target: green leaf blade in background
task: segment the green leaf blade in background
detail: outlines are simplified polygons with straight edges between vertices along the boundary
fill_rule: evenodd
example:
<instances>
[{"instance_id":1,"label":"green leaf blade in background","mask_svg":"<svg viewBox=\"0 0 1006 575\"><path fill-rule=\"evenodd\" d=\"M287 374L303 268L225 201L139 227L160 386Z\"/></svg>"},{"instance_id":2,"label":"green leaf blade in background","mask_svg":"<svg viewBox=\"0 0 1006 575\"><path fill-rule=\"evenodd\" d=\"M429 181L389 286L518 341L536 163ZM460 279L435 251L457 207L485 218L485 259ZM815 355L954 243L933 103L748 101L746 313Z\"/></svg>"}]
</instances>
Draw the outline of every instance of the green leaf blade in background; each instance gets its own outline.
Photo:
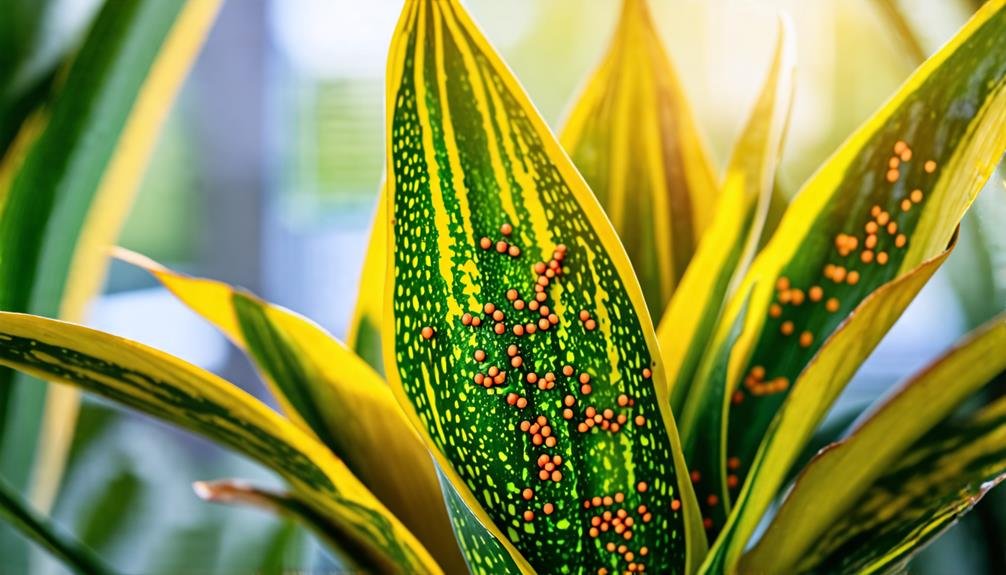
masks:
<instances>
[{"instance_id":1,"label":"green leaf blade in background","mask_svg":"<svg viewBox=\"0 0 1006 575\"><path fill-rule=\"evenodd\" d=\"M219 0L151 3L127 0L106 3L97 16L86 38L43 108L30 114L0 167L0 310L28 311L80 321L88 300L101 288L107 248L117 234L161 123L219 8ZM0 470L19 489L26 488L34 460L33 501L43 509L49 506L56 493L77 412L77 394L71 390L47 392L46 387L15 379L8 369L0 371L0 422L5 440L0 447ZM47 412L43 424L43 401ZM35 459L37 446L42 453Z\"/></svg>"},{"instance_id":2,"label":"green leaf blade in background","mask_svg":"<svg viewBox=\"0 0 1006 575\"><path fill-rule=\"evenodd\" d=\"M694 375L723 307L755 255L772 199L774 176L789 120L795 81L795 42L789 17L780 14L778 37L774 56L757 100L732 154L720 193L722 198L711 225L661 320L657 332L663 356L667 365L672 413L682 413Z\"/></svg>"},{"instance_id":3,"label":"green leaf blade in background","mask_svg":"<svg viewBox=\"0 0 1006 575\"><path fill-rule=\"evenodd\" d=\"M842 553L851 557L861 553L849 544L861 530L872 529L891 518L900 497L911 499L922 494L910 488L913 481L929 482L941 461L949 466L939 475L945 484L940 499L959 486L970 494L972 464L990 457L975 470L986 482L1002 471L987 472L980 466L1001 459L1000 449L989 450L989 440L1002 422L986 427L982 415L963 425L945 421L963 404L1006 367L1006 316L1000 316L959 342L953 349L902 384L889 399L866 415L846 439L819 454L800 474L794 487L756 547L743 558L742 568L760 572L786 572L815 560L824 562L829 553L833 562L842 541L846 544ZM886 552L895 548L879 538L872 543L860 538L858 544ZM965 447L958 434L984 443L980 451L977 444ZM962 469L962 478L955 477L951 469ZM963 449L959 454L947 453L950 448ZM866 504L871 498L885 503Z\"/></svg>"},{"instance_id":4,"label":"green leaf blade in background","mask_svg":"<svg viewBox=\"0 0 1006 575\"><path fill-rule=\"evenodd\" d=\"M32 509L28 505L7 482L0 478L0 520L9 523L21 531L24 536L34 541L60 560L70 569L82 575L100 575L113 573L93 553L79 542L65 535L52 523Z\"/></svg>"},{"instance_id":5,"label":"green leaf blade in background","mask_svg":"<svg viewBox=\"0 0 1006 575\"><path fill-rule=\"evenodd\" d=\"M388 266L384 344L389 382L407 413L433 448L442 471L481 523L505 546L520 568L542 572L618 570L641 564L653 572L690 572L703 555L705 543L666 398L663 369L647 309L629 262L601 208L516 81L456 1L407 1L391 50L388 75L388 176L390 236L394 257ZM631 522L601 528L602 516L621 510Z\"/></svg>"},{"instance_id":6,"label":"green leaf blade in background","mask_svg":"<svg viewBox=\"0 0 1006 575\"><path fill-rule=\"evenodd\" d=\"M710 160L686 96L652 20L646 0L624 0L616 32L600 66L590 78L560 133L560 141L600 201L627 251L640 282L651 315L660 318L712 220L720 193Z\"/></svg>"},{"instance_id":7,"label":"green leaf blade in background","mask_svg":"<svg viewBox=\"0 0 1006 575\"><path fill-rule=\"evenodd\" d=\"M185 305L214 325L251 358L284 411L302 429L320 439L426 546L445 570L452 572L465 567L452 534L433 460L380 376L324 329L300 315L221 282L178 274L136 253L118 249L117 257L149 272ZM389 460L409 473L389 473Z\"/></svg>"},{"instance_id":8,"label":"green leaf blade in background","mask_svg":"<svg viewBox=\"0 0 1006 575\"><path fill-rule=\"evenodd\" d=\"M384 304L384 289L388 255L387 204L387 188L383 182L378 193L377 203L364 260L357 297L346 340L347 346L383 376L384 370L382 339Z\"/></svg>"},{"instance_id":9,"label":"green leaf blade in background","mask_svg":"<svg viewBox=\"0 0 1006 575\"><path fill-rule=\"evenodd\" d=\"M711 465L696 470L709 479L696 488L701 501L711 494L728 504L742 486L765 434L801 372L841 322L870 293L944 250L963 214L1006 150L1006 133L1000 128L1006 119L1006 13L1002 0L989 2L947 46L925 63L878 113L858 130L804 187L791 206L773 238L753 264L739 293L751 292L744 329L736 345L727 345L726 333L737 320L742 303L735 295L718 327L711 350L695 382L695 399L687 404L681 421L687 456L714 451ZM715 362L728 362L728 370L714 370ZM714 372L726 376L710 379Z\"/></svg>"},{"instance_id":10,"label":"green leaf blade in background","mask_svg":"<svg viewBox=\"0 0 1006 575\"><path fill-rule=\"evenodd\" d=\"M422 545L327 448L290 422L236 387L199 368L144 345L70 323L23 314L0 312L0 364L26 373L78 387L212 439L267 466L282 476L299 496L334 523L338 523L359 548L366 549L373 559L381 558L386 570L436 574L442 572Z\"/></svg>"}]
</instances>

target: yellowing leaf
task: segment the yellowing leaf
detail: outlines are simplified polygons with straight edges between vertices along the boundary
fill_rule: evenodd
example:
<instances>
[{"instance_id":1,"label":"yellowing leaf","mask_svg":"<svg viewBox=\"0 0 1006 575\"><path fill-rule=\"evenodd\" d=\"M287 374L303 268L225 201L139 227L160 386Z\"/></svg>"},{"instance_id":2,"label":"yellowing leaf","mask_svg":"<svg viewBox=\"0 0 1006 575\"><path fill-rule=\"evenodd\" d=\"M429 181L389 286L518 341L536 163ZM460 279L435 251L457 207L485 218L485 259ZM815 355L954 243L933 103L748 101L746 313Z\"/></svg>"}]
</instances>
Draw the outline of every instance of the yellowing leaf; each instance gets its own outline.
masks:
<instances>
[{"instance_id":1,"label":"yellowing leaf","mask_svg":"<svg viewBox=\"0 0 1006 575\"><path fill-rule=\"evenodd\" d=\"M84 327L30 315L0 312L0 364L39 377L72 385L208 437L277 471L303 500L340 527L349 538L407 572L440 573L440 569L419 542L325 446L241 390L207 372L146 346Z\"/></svg>"},{"instance_id":2,"label":"yellowing leaf","mask_svg":"<svg viewBox=\"0 0 1006 575\"><path fill-rule=\"evenodd\" d=\"M721 506L706 505L705 512L721 518L744 483L763 438L798 377L843 319L876 288L897 278L943 250L964 213L1006 149L1006 12L1003 0L990 1L960 33L910 77L898 93L839 149L798 194L769 244L756 259L720 321L682 416L682 436L692 469L704 478L696 487L701 503L714 496ZM735 328L741 329L736 338L729 337Z\"/></svg>"},{"instance_id":3,"label":"yellowing leaf","mask_svg":"<svg viewBox=\"0 0 1006 575\"><path fill-rule=\"evenodd\" d=\"M920 464L918 453L926 445L918 445L925 435L995 376L1006 369L1006 315L994 320L960 343L941 358L906 381L884 404L877 408L843 441L821 453L805 468L757 547L744 557L741 571L764 572L792 572L808 555L825 556L820 549L822 538L846 518L857 515L864 509L860 501L880 480L907 461L912 462L905 467L917 469ZM950 484L967 483L947 471L941 475ZM891 498L902 492L899 486L891 490ZM868 507L871 512L880 512L875 507Z\"/></svg>"},{"instance_id":4,"label":"yellowing leaf","mask_svg":"<svg viewBox=\"0 0 1006 575\"><path fill-rule=\"evenodd\" d=\"M452 534L432 458L380 376L324 329L302 316L220 282L177 274L138 254L119 249L118 257L146 269L184 303L219 328L235 345L250 355L286 414L308 432L321 439L347 466L424 544L446 570L452 572L465 567ZM405 473L392 471L397 468L409 470Z\"/></svg>"},{"instance_id":5,"label":"yellowing leaf","mask_svg":"<svg viewBox=\"0 0 1006 575\"><path fill-rule=\"evenodd\" d=\"M561 132L560 141L600 201L626 249L641 284L651 314L660 317L712 219L718 195L716 180L687 99L655 28L645 0L624 0L616 33L599 68L593 73Z\"/></svg>"},{"instance_id":6,"label":"yellowing leaf","mask_svg":"<svg viewBox=\"0 0 1006 575\"><path fill-rule=\"evenodd\" d=\"M389 384L433 449L443 472L479 521L489 528L522 570L623 571L633 562L657 573L688 572L704 554L704 543L667 399L664 373L648 312L631 266L600 206L504 64L456 1L414 0L407 2L391 49L388 76L388 181L391 259L388 270L384 339ZM605 513L624 513L632 525L599 527Z\"/></svg>"},{"instance_id":7,"label":"yellowing leaf","mask_svg":"<svg viewBox=\"0 0 1006 575\"><path fill-rule=\"evenodd\" d=\"M758 246L772 195L774 175L789 115L792 92L794 88L795 50L790 23L787 17L780 16L776 51L761 92L745 128L733 151L721 193L722 199L713 221L659 325L657 333L667 370L672 412L681 413L696 369L729 294L743 276Z\"/></svg>"}]
</instances>

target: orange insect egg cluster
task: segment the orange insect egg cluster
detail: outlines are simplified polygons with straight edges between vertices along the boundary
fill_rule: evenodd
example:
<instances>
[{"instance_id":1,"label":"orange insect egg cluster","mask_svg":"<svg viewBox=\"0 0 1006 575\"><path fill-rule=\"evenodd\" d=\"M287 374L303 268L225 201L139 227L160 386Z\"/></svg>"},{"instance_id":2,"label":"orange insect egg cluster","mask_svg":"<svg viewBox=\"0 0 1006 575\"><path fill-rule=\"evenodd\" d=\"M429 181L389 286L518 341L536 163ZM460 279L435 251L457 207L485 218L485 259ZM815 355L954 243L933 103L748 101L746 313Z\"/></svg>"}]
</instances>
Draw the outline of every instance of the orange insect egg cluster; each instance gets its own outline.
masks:
<instances>
[{"instance_id":1,"label":"orange insect egg cluster","mask_svg":"<svg viewBox=\"0 0 1006 575\"><path fill-rule=\"evenodd\" d=\"M829 294L829 290L859 285L868 266L886 266L891 260L893 251L907 248L908 239L897 219L899 215L897 210L889 211L880 205L872 205L866 222L858 230L838 232L833 239L834 254L842 261L833 261L823 264L822 277L831 283L813 284L804 290L794 286L788 277L780 276L775 283L775 297L768 307L768 317L778 321L778 333L785 337L794 336L797 346L810 349L819 338L813 330L802 327L809 317L807 313L788 316L788 311L806 305L822 305L828 313L838 313L841 308L841 300ZM887 182L894 184L901 179L903 171L910 167L914 151L905 141L898 141L884 166ZM757 367L745 378L744 387L751 395L766 395L788 390L788 379L779 377L769 378L757 373L763 368ZM904 199L895 202L906 214L923 201L924 195L920 189L914 189ZM744 402L745 393L738 389L730 398L734 405ZM924 163L923 169L928 175L936 171L936 163L931 160Z\"/></svg>"},{"instance_id":2,"label":"orange insect egg cluster","mask_svg":"<svg viewBox=\"0 0 1006 575\"><path fill-rule=\"evenodd\" d=\"M634 508L628 504L626 494L617 491L614 495L596 496L583 501L584 510L596 510L595 514L589 515L587 534L593 539L607 540L603 545L604 550L617 555L620 560L626 563L625 571L637 573L645 572L646 566L642 559L649 555L649 549L644 546L634 549L631 542L634 535L634 529L653 520L653 515L645 504L639 504ZM641 494L646 492L648 485L644 482L638 482L636 491ZM609 573L608 569L604 567L598 569L598 573ZM678 507L675 511L680 510L680 501Z\"/></svg>"}]
</instances>

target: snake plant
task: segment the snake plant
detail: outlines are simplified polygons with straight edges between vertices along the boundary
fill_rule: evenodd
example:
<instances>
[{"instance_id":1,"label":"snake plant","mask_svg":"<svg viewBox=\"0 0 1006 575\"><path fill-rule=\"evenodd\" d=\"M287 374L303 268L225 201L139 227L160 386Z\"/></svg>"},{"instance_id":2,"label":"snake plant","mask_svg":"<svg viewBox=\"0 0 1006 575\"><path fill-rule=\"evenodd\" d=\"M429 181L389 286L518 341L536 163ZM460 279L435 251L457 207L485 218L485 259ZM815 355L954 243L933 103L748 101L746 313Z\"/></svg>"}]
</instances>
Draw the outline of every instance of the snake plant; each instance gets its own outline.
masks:
<instances>
[{"instance_id":1,"label":"snake plant","mask_svg":"<svg viewBox=\"0 0 1006 575\"><path fill-rule=\"evenodd\" d=\"M1006 402L973 408L968 400L1006 369L1006 315L989 322L900 386L787 481L793 466L845 384L952 250L957 224L1006 151L1006 0L991 0L807 181L775 228L765 224L793 89L794 51L787 21L781 16L766 79L722 178L716 177L644 0L626 0L610 47L557 136L550 131L509 69L456 0L406 0L390 50L387 77L387 170L348 345L309 320L225 283L177 274L135 253L118 255L143 268L250 356L282 408L279 414L224 380L153 348L80 326L32 315L0 312L0 363L45 379L72 385L204 435L273 469L287 484L282 492L233 480L199 482L195 492L207 500L255 505L296 517L314 530L349 569L411 573L720 573L869 572L895 570L998 483L1006 472ZM38 520L19 524L66 555L76 550ZM14 496L4 504L15 517L35 517Z\"/></svg>"}]
</instances>

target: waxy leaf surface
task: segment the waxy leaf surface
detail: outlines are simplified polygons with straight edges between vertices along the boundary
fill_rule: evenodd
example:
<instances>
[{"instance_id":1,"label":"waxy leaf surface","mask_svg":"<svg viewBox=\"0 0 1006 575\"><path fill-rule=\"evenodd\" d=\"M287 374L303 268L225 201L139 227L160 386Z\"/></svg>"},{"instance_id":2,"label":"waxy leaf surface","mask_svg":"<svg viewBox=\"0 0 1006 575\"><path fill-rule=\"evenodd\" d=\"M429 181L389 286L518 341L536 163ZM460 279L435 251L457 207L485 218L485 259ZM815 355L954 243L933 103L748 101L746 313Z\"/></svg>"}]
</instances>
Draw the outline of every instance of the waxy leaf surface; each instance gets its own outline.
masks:
<instances>
[{"instance_id":1,"label":"waxy leaf surface","mask_svg":"<svg viewBox=\"0 0 1006 575\"><path fill-rule=\"evenodd\" d=\"M192 365L141 344L73 324L28 315L0 312L0 364L32 375L75 386L205 436L270 467L286 479L297 494L333 522L339 524L358 545L390 570L424 573L441 571L419 542L327 448L287 420L236 387Z\"/></svg>"},{"instance_id":2,"label":"waxy leaf surface","mask_svg":"<svg viewBox=\"0 0 1006 575\"><path fill-rule=\"evenodd\" d=\"M288 416L320 440L422 541L446 571L453 571L465 567L450 526L431 455L409 423L385 382L357 356L321 327L302 316L221 282L177 274L138 254L119 249L117 256L149 271L185 304L219 328L236 346L248 353ZM409 473L393 472L393 468L407 469Z\"/></svg>"},{"instance_id":3,"label":"waxy leaf surface","mask_svg":"<svg viewBox=\"0 0 1006 575\"><path fill-rule=\"evenodd\" d=\"M876 530L895 532L907 514L892 522L890 510L910 502L903 511L924 521L928 506L959 489L972 493L967 488L974 480L972 472L987 473L983 466L1002 457L1002 443L990 450L986 437L1000 425L975 427L944 423L941 430L933 430L996 375L1006 370L1006 315L982 327L938 360L906 381L892 396L857 425L849 437L818 455L800 474L796 484L755 549L743 557L742 569L757 572L792 572L798 564L822 560L842 545L849 554L853 541L884 552L895 547L892 540L860 537ZM947 484L925 506L914 500L924 495L914 488L932 484L939 460L948 465L937 476ZM983 442L986 452L978 451L976 443L957 455L946 452L951 446L959 447L965 437ZM962 472L958 477L950 469ZM977 459L992 458L981 463Z\"/></svg>"},{"instance_id":4,"label":"waxy leaf surface","mask_svg":"<svg viewBox=\"0 0 1006 575\"><path fill-rule=\"evenodd\" d=\"M644 0L624 0L617 29L602 62L586 84L561 132L560 141L610 217L636 271L652 316L660 318L713 217L719 190L693 114Z\"/></svg>"},{"instance_id":5,"label":"waxy leaf surface","mask_svg":"<svg viewBox=\"0 0 1006 575\"><path fill-rule=\"evenodd\" d=\"M1006 150L1006 13L1003 0L991 1L940 51L919 68L894 97L839 149L795 198L769 245L759 254L717 328L709 354L704 359L682 417L682 435L692 470L704 477L696 489L701 504L713 496L726 506L704 505L717 526L744 482L765 434L801 372L841 322L867 295L943 250L963 214ZM742 330L736 339L727 338L737 324Z\"/></svg>"},{"instance_id":6,"label":"waxy leaf surface","mask_svg":"<svg viewBox=\"0 0 1006 575\"><path fill-rule=\"evenodd\" d=\"M528 565L540 573L622 571L634 563L656 573L684 572L702 556L704 545L666 396L663 369L647 309L628 260L601 208L514 78L456 1L407 1L391 51L388 75L388 181L391 245L386 302L385 357L389 382L415 423L434 449L443 472L479 521L490 528L518 564Z\"/></svg>"}]
</instances>

